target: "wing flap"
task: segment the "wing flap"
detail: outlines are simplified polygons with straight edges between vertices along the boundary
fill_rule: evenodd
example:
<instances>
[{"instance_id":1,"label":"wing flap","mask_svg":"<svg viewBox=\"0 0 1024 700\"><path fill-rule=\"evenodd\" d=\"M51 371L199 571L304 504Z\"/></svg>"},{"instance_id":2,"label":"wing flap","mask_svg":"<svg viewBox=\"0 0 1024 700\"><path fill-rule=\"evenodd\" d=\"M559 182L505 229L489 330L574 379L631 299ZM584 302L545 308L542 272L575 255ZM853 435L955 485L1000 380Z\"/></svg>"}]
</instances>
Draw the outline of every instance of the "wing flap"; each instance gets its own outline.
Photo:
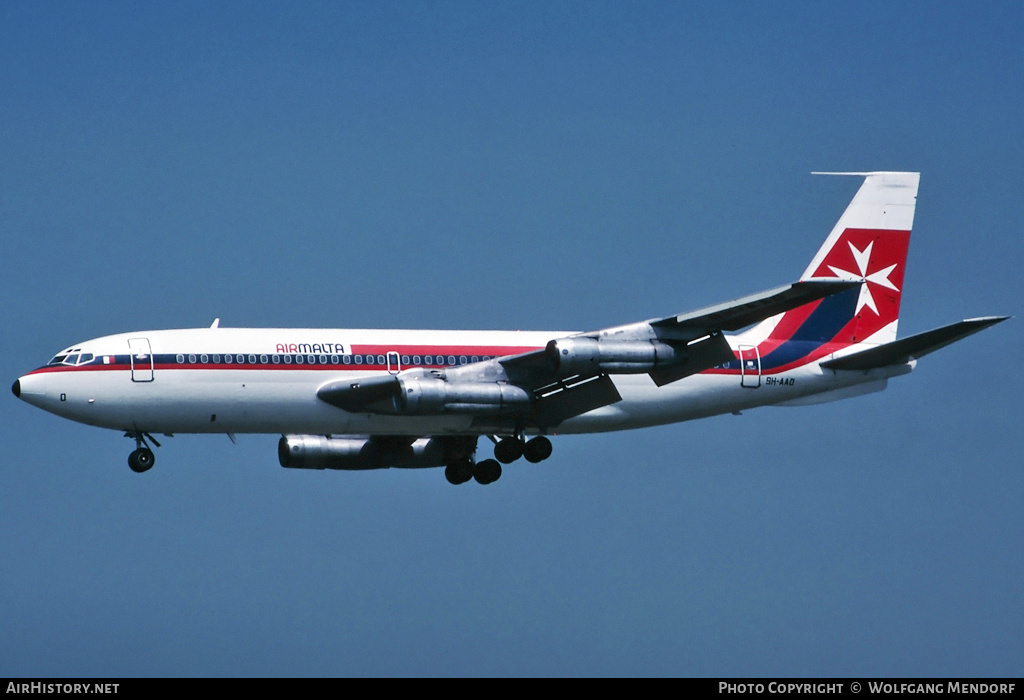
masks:
<instances>
[{"instance_id":1,"label":"wing flap","mask_svg":"<svg viewBox=\"0 0 1024 700\"><path fill-rule=\"evenodd\" d=\"M543 388L537 393L541 394L535 403L534 416L539 426L544 429L556 426L566 419L621 401L621 396L608 374L589 378L579 378Z\"/></svg>"},{"instance_id":2,"label":"wing flap","mask_svg":"<svg viewBox=\"0 0 1024 700\"><path fill-rule=\"evenodd\" d=\"M1009 316L999 316L969 319L898 340L873 348L821 363L822 368L836 370L867 370L910 362L1005 320Z\"/></svg>"},{"instance_id":3,"label":"wing flap","mask_svg":"<svg viewBox=\"0 0 1024 700\"><path fill-rule=\"evenodd\" d=\"M728 342L722 334L718 333L690 343L686 346L687 356L685 361L677 365L673 365L650 372L649 375L655 383L659 387L703 371L717 365L732 361L735 356Z\"/></svg>"}]
</instances>

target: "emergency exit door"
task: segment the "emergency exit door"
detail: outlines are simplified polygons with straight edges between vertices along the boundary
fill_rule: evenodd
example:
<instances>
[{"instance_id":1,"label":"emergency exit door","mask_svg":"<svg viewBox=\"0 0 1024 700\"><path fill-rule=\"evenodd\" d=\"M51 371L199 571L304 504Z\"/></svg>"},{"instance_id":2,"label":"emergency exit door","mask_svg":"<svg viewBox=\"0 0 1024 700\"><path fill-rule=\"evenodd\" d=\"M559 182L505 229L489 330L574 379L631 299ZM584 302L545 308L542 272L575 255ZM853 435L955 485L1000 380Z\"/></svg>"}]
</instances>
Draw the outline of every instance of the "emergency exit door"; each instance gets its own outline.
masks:
<instances>
[{"instance_id":1,"label":"emergency exit door","mask_svg":"<svg viewBox=\"0 0 1024 700\"><path fill-rule=\"evenodd\" d=\"M131 378L132 382L152 382L154 379L154 362L149 341L145 338L133 338L128 340L130 354Z\"/></svg>"}]
</instances>

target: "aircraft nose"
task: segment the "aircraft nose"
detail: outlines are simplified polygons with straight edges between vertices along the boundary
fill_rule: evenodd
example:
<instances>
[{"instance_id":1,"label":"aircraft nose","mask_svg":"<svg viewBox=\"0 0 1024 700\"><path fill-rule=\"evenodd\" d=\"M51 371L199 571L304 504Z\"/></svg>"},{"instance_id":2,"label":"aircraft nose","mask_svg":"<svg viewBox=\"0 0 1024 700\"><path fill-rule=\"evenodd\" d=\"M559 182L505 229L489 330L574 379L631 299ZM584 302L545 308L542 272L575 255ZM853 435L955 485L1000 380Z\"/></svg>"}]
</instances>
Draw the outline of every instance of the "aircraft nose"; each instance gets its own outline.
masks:
<instances>
[{"instance_id":1,"label":"aircraft nose","mask_svg":"<svg viewBox=\"0 0 1024 700\"><path fill-rule=\"evenodd\" d=\"M17 397L31 404L36 405L47 398L47 388L43 379L40 375L30 374L19 377L14 383L11 388L13 394Z\"/></svg>"}]
</instances>

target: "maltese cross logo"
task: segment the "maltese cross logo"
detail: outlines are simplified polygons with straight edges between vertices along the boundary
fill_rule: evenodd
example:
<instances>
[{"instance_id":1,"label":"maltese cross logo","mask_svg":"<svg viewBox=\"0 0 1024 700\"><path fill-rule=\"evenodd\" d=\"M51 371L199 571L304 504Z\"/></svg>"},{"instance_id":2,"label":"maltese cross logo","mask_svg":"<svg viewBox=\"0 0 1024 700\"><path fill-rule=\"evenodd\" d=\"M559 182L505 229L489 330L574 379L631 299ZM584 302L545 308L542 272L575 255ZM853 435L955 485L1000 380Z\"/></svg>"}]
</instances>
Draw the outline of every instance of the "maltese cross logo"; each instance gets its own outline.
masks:
<instances>
[{"instance_id":1,"label":"maltese cross logo","mask_svg":"<svg viewBox=\"0 0 1024 700\"><path fill-rule=\"evenodd\" d=\"M847 241L859 272L852 272L829 265L829 269L840 279L847 281L858 281L863 283L861 287L855 313L859 313L863 307L868 306L877 316L879 312L871 292L870 284L876 284L899 293L898 288L889 280L889 276L898 265L894 264L870 274L867 273L871 256L874 241L869 242L863 250L858 250L851 242Z\"/></svg>"}]
</instances>

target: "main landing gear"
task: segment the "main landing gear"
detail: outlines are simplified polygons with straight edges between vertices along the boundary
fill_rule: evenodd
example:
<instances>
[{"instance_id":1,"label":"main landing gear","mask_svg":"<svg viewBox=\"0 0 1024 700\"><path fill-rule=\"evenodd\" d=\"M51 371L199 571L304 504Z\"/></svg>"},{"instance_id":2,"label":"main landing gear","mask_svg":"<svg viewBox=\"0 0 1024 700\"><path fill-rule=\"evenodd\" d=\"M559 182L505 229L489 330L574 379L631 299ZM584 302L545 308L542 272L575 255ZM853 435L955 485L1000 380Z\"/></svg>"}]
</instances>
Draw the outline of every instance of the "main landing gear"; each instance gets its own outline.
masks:
<instances>
[{"instance_id":1,"label":"main landing gear","mask_svg":"<svg viewBox=\"0 0 1024 700\"><path fill-rule=\"evenodd\" d=\"M148 433L138 432L126 432L124 437L134 438L136 441L136 449L128 456L128 464L132 471L138 473L142 473L149 470L155 464L155 456L153 451L149 447L146 441L147 437L155 446L159 447L160 443Z\"/></svg>"},{"instance_id":2,"label":"main landing gear","mask_svg":"<svg viewBox=\"0 0 1024 700\"><path fill-rule=\"evenodd\" d=\"M456 485L463 484L474 478L480 484L494 483L501 475L501 466L494 460L475 461L475 456L477 445L477 436L450 438L444 441L445 476L449 483Z\"/></svg>"},{"instance_id":3,"label":"main landing gear","mask_svg":"<svg viewBox=\"0 0 1024 700\"><path fill-rule=\"evenodd\" d=\"M495 459L488 459L475 463L471 456L463 456L448 463L445 470L446 480L455 485L466 483L472 478L481 484L489 484L500 479L502 472L502 464L509 464L522 457L532 463L537 463L549 457L552 452L552 444L546 436L538 436L526 441L516 435L496 441L494 451Z\"/></svg>"},{"instance_id":4,"label":"main landing gear","mask_svg":"<svg viewBox=\"0 0 1024 700\"><path fill-rule=\"evenodd\" d=\"M474 463L470 458L456 460L445 467L445 477L453 486L468 482L472 478L481 484L489 484L499 479L502 473L501 465L496 460L490 459Z\"/></svg>"},{"instance_id":5,"label":"main landing gear","mask_svg":"<svg viewBox=\"0 0 1024 700\"><path fill-rule=\"evenodd\" d=\"M505 464L509 464L522 457L532 463L537 463L548 458L552 452L552 445L549 439L544 436L537 436L525 442L520 437L510 437L502 439L495 445L494 452L496 459Z\"/></svg>"}]
</instances>

